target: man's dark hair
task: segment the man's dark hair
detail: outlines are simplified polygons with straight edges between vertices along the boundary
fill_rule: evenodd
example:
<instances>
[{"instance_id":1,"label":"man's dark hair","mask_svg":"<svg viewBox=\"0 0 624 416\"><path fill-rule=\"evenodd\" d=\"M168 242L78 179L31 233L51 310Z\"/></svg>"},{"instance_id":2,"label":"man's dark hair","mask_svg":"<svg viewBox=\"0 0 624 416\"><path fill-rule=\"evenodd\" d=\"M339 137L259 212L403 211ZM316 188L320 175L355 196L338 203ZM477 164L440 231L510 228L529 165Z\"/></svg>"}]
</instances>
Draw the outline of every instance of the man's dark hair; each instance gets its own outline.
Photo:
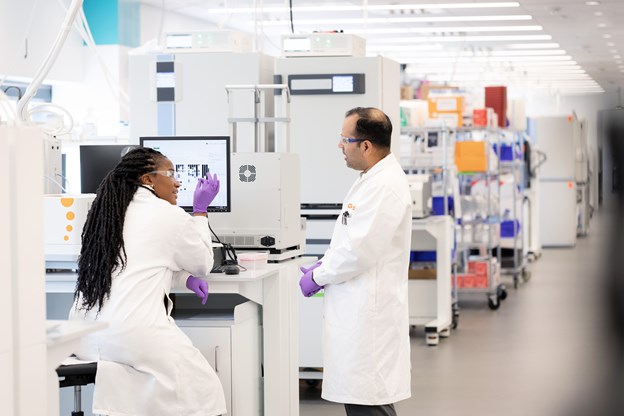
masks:
<instances>
[{"instance_id":1,"label":"man's dark hair","mask_svg":"<svg viewBox=\"0 0 624 416\"><path fill-rule=\"evenodd\" d=\"M369 141L375 145L384 148L389 149L391 145L392 123L388 116L382 111L376 108L370 107L356 107L346 112L345 117L349 117L353 115L357 115L358 119L356 123L356 132L359 139L364 139Z\"/></svg>"},{"instance_id":2,"label":"man's dark hair","mask_svg":"<svg viewBox=\"0 0 624 416\"><path fill-rule=\"evenodd\" d=\"M139 186L141 176L156 169L159 162L166 158L163 154L150 148L136 148L127 153L118 164L104 179L97 189L97 195L90 209L81 235L82 239L81 252L78 261L78 276L74 298L81 294L82 300L81 308L89 310L96 306L100 312L104 301L110 294L113 271L125 268L127 258L123 238L124 221L127 208Z\"/></svg>"}]
</instances>

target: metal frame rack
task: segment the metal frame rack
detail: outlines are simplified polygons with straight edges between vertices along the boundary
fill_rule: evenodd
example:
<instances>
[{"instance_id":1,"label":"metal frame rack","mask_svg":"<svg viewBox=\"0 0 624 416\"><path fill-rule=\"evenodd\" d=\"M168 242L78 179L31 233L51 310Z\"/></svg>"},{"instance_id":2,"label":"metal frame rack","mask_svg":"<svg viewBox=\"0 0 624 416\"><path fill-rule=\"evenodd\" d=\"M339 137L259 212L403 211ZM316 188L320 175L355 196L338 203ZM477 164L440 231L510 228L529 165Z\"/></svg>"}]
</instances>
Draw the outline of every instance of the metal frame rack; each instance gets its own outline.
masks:
<instances>
[{"instance_id":1,"label":"metal frame rack","mask_svg":"<svg viewBox=\"0 0 624 416\"><path fill-rule=\"evenodd\" d=\"M454 287L450 279L454 276L452 251L455 244L454 229L454 219L449 210L449 177L453 164L449 163L450 151L450 133L448 129L440 128L425 128L405 127L400 131L404 135L410 135L410 144L417 143L427 148L430 144L440 151L435 153L415 152L410 151L407 158L402 158L402 165L407 174L429 174L432 181L442 185L442 215L413 219L412 250L426 254L431 250L435 250L435 257L421 262L421 266L430 266L430 263L435 263L435 280L409 279L410 326L425 325L426 343L431 346L439 344L439 338L450 337L450 328L457 328L459 315Z\"/></svg>"},{"instance_id":2,"label":"metal frame rack","mask_svg":"<svg viewBox=\"0 0 624 416\"><path fill-rule=\"evenodd\" d=\"M518 287L521 282L527 282L530 278L530 274L526 268L528 256L525 243L525 229L524 204L526 200L524 191L525 177L524 146L522 133L501 131L503 139L499 143L497 150L501 177L510 180L511 195L501 196L501 202L505 198L509 198L511 205L509 212L501 218L501 249L512 249L511 256L501 256L501 274L512 275L514 288Z\"/></svg>"},{"instance_id":3,"label":"metal frame rack","mask_svg":"<svg viewBox=\"0 0 624 416\"><path fill-rule=\"evenodd\" d=\"M460 142L484 142L486 167L484 171L459 171L460 189L461 196L470 197L472 192L472 186L480 180L485 184L485 210L482 217L475 208L475 217L467 220L467 215L462 216L458 222L457 268L462 270L463 274L455 277L457 293L486 293L489 309L495 310L499 308L501 302L507 298L506 286L500 282L501 251L500 246L500 185L499 181L500 171L500 159L492 160L492 148L494 144L500 149L501 131L496 128L457 128L455 132L456 145ZM468 230L472 231L472 237L468 242L465 234ZM477 238L479 229L486 237ZM482 264L487 264L487 270L483 270ZM483 278L487 278L487 283L483 284ZM467 204L468 198L462 198ZM476 251L479 255L471 255ZM492 254L495 248L496 255ZM458 284L461 277L462 283Z\"/></svg>"}]
</instances>

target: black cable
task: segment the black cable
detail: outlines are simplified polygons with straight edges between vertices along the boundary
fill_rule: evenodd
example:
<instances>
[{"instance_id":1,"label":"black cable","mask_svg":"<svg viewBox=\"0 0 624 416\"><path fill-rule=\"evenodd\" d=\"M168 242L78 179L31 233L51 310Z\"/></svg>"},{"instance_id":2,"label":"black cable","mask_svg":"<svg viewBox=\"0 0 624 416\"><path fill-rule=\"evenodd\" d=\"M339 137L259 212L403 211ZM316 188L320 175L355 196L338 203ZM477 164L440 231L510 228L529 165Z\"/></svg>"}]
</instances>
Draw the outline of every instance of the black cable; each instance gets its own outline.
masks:
<instances>
[{"instance_id":1,"label":"black cable","mask_svg":"<svg viewBox=\"0 0 624 416\"><path fill-rule=\"evenodd\" d=\"M218 272L223 272L223 268L228 265L235 265L244 270L248 270L242 266L238 264L236 252L235 251L231 244L222 242L217 235L212 229L209 221L207 217L208 226L213 236L214 236L218 243L222 245L223 260L223 264L216 268L215 270L220 271Z\"/></svg>"},{"instance_id":2,"label":"black cable","mask_svg":"<svg viewBox=\"0 0 624 416\"><path fill-rule=\"evenodd\" d=\"M206 216L209 229L214 237L215 237L218 243L223 244L220 240L216 234L212 229L209 222L208 217L207 218Z\"/></svg>"},{"instance_id":3,"label":"black cable","mask_svg":"<svg viewBox=\"0 0 624 416\"><path fill-rule=\"evenodd\" d=\"M19 87L12 85L8 86L3 90L8 96L7 91L9 91L11 89L17 89L17 99L18 101L21 100L22 96L23 96L22 91Z\"/></svg>"},{"instance_id":4,"label":"black cable","mask_svg":"<svg viewBox=\"0 0 624 416\"><path fill-rule=\"evenodd\" d=\"M293 9L292 0L289 0L289 11L290 17L291 33L294 34L293 14Z\"/></svg>"}]
</instances>

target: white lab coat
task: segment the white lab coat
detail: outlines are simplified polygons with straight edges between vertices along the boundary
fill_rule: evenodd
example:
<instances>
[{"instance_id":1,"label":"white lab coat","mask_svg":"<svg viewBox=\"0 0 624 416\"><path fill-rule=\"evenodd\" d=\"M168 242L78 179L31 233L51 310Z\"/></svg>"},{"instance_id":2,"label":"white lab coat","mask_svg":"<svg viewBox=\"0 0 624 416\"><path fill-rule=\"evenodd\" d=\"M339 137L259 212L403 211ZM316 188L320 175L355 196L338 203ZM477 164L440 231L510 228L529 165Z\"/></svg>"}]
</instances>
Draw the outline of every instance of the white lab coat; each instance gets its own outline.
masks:
<instances>
[{"instance_id":1,"label":"white lab coat","mask_svg":"<svg viewBox=\"0 0 624 416\"><path fill-rule=\"evenodd\" d=\"M407 301L409 257L411 233L411 203L407 180L394 155L390 154L357 179L344 199L341 214L335 225L330 246L322 259L322 265L313 271L314 280L324 288L323 362L324 368L322 398L334 402L367 405L380 405L393 403L410 397L410 354L408 305Z\"/></svg>"},{"instance_id":2,"label":"white lab coat","mask_svg":"<svg viewBox=\"0 0 624 416\"><path fill-rule=\"evenodd\" d=\"M80 360L98 361L93 407L94 413L107 415L140 416L201 416L221 415L226 413L224 393L218 377L207 361L170 317L171 305L165 311L164 296L169 295L172 285L184 287L188 275L205 276L210 272L213 262L212 245L206 218L190 216L181 209L157 197L147 190L139 187L127 210L123 232L127 261L126 269L113 276L110 297L106 300L99 314L96 307L88 312L75 308L81 303L79 298L70 311L70 319L94 320L108 322L109 328L84 338L77 356Z\"/></svg>"}]
</instances>

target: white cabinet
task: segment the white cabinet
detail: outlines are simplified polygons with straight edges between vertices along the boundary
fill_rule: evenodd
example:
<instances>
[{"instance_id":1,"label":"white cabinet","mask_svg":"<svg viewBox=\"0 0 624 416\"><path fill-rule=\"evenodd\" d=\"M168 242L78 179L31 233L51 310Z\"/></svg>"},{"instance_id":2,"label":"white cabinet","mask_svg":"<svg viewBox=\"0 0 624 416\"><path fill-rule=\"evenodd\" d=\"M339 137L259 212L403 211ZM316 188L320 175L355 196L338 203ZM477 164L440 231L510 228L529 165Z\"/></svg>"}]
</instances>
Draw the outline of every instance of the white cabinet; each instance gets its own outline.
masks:
<instances>
[{"instance_id":1,"label":"white cabinet","mask_svg":"<svg viewBox=\"0 0 624 416\"><path fill-rule=\"evenodd\" d=\"M324 293L322 291L314 296L307 298L299 295L299 326L303 329L299 331L299 367L304 368L323 368L322 342L323 312Z\"/></svg>"},{"instance_id":2,"label":"white cabinet","mask_svg":"<svg viewBox=\"0 0 624 416\"><path fill-rule=\"evenodd\" d=\"M14 409L13 372L13 356L12 351L0 351L0 403L2 403L3 409L7 414L14 414Z\"/></svg>"},{"instance_id":3,"label":"white cabinet","mask_svg":"<svg viewBox=\"0 0 624 416\"><path fill-rule=\"evenodd\" d=\"M232 407L232 393L231 342L232 330L230 324L234 323L228 320L224 321L213 321L210 316L205 317L200 314L195 319L183 320L178 320L177 323L182 330L191 340L194 346L199 349L217 374L223 386L228 412ZM223 327L217 325L224 325Z\"/></svg>"},{"instance_id":4,"label":"white cabinet","mask_svg":"<svg viewBox=\"0 0 624 416\"><path fill-rule=\"evenodd\" d=\"M224 388L228 415L232 416L259 415L263 414L261 403L263 389L261 365L262 350L261 345L260 307L255 303L248 301L234 305L226 305L232 298L228 300L226 295L220 295L226 298L224 302L218 303L213 302L218 295L211 295L212 308L192 309L176 309L176 323L206 358L217 374ZM196 306L197 299L193 298Z\"/></svg>"}]
</instances>

